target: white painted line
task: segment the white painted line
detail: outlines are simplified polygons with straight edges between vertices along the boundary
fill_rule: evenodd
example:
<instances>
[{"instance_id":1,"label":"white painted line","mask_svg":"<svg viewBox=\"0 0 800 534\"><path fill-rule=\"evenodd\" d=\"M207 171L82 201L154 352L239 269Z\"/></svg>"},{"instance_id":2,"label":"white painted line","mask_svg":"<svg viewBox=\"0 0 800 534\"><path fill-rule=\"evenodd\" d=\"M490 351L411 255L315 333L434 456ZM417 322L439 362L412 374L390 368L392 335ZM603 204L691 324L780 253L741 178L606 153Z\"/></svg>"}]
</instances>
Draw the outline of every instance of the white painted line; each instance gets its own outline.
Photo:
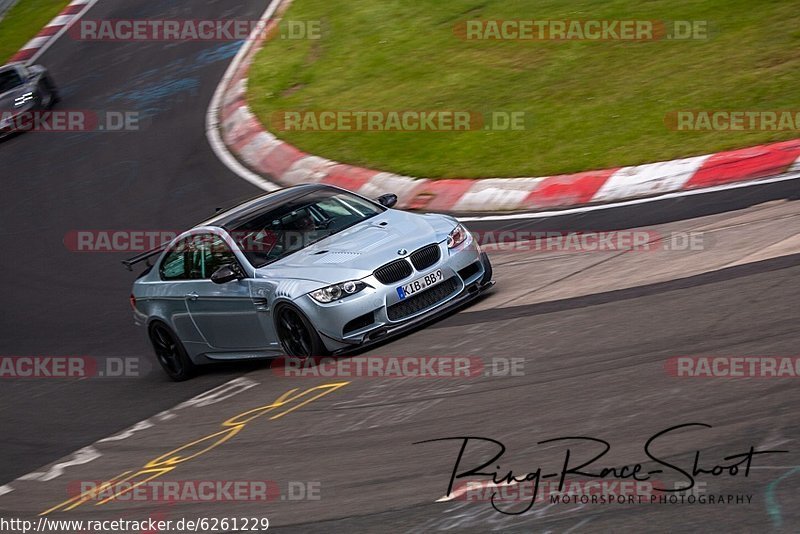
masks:
<instances>
[{"instance_id":1,"label":"white painted line","mask_svg":"<svg viewBox=\"0 0 800 534\"><path fill-rule=\"evenodd\" d=\"M261 29L256 27L242 46L232 61L215 91L206 113L206 134L209 144L216 155L227 168L241 178L264 190L269 192L279 189L280 186L269 181L248 169L237 160L228 150L220 135L219 126L221 107L225 91L244 58L255 43L257 35ZM281 3L281 0L273 0L261 17L261 21L271 18Z\"/></svg>"},{"instance_id":2,"label":"white painted line","mask_svg":"<svg viewBox=\"0 0 800 534\"><path fill-rule=\"evenodd\" d=\"M259 382L246 377L239 377L210 390L200 394L176 406L173 410L178 410L190 407L203 407L218 403L228 399L253 387L259 385Z\"/></svg>"},{"instance_id":3,"label":"white painted line","mask_svg":"<svg viewBox=\"0 0 800 534\"><path fill-rule=\"evenodd\" d=\"M33 56L26 61L26 64L30 65L35 63L64 33L94 5L99 0L80 0L69 5L82 5L86 6L77 13L72 16L74 17L56 33L48 38L48 40Z\"/></svg>"},{"instance_id":4,"label":"white painted line","mask_svg":"<svg viewBox=\"0 0 800 534\"><path fill-rule=\"evenodd\" d=\"M754 186L791 180L800 178L800 172L793 172L784 174L771 178L728 184L706 188L675 192L651 197L598 205L585 206L567 209L541 212L519 213L500 215L471 216L457 217L462 222L499 220L520 220L544 218L588 212L649 203L669 199L720 191Z\"/></svg>"},{"instance_id":5,"label":"white painted line","mask_svg":"<svg viewBox=\"0 0 800 534\"><path fill-rule=\"evenodd\" d=\"M103 456L92 445L81 449L73 453L69 460L55 464L46 471L34 472L22 476L17 480L32 480L45 482L52 480L63 475L67 467L85 464Z\"/></svg>"},{"instance_id":6,"label":"white painted line","mask_svg":"<svg viewBox=\"0 0 800 534\"><path fill-rule=\"evenodd\" d=\"M175 411L190 407L202 407L214 404L228 399L259 384L260 383L247 377L238 377L179 404L171 409L139 422L132 427L118 434L96 441L93 445L85 447L71 454L66 460L55 464L46 470L33 472L20 476L15 480L22 481L33 481L46 482L62 476L67 468L71 466L85 464L103 456L95 447L96 444L118 441L129 438L139 431L155 426L151 420L155 419L159 421L167 420L176 416ZM0 496L15 491L12 485L8 484L0 487Z\"/></svg>"},{"instance_id":7,"label":"white painted line","mask_svg":"<svg viewBox=\"0 0 800 534\"><path fill-rule=\"evenodd\" d=\"M116 435L111 436L97 441L97 443L111 442L126 439L131 436L138 431L153 427L155 423L151 423L149 419L147 420L141 421L132 427Z\"/></svg>"}]
</instances>

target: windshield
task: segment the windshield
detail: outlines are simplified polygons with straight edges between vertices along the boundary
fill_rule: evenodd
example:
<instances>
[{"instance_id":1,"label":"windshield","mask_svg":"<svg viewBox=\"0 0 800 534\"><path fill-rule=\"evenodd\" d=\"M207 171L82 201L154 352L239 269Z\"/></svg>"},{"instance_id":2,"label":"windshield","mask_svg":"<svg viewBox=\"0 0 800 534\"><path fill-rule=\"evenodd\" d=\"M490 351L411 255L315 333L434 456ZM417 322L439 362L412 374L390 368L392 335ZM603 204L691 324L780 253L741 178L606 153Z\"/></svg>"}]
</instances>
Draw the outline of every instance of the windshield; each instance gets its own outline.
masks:
<instances>
[{"instance_id":1,"label":"windshield","mask_svg":"<svg viewBox=\"0 0 800 534\"><path fill-rule=\"evenodd\" d=\"M21 85L22 85L22 80L15 69L9 69L8 70L0 71L0 94L11 90Z\"/></svg>"},{"instance_id":2,"label":"windshield","mask_svg":"<svg viewBox=\"0 0 800 534\"><path fill-rule=\"evenodd\" d=\"M252 265L261 267L278 260L334 234L377 215L383 211L381 207L351 194L334 190L319 190L300 197L267 212L255 216L250 220L229 231Z\"/></svg>"}]
</instances>

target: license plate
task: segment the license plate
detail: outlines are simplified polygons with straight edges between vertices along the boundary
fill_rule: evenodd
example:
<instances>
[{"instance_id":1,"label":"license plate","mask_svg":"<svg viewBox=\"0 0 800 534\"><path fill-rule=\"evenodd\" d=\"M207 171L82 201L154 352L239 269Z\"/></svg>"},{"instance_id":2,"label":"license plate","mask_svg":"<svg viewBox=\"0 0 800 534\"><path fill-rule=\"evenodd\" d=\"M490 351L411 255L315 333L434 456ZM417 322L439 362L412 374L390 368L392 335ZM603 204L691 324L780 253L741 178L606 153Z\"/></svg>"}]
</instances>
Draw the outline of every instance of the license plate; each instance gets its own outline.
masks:
<instances>
[{"instance_id":1,"label":"license plate","mask_svg":"<svg viewBox=\"0 0 800 534\"><path fill-rule=\"evenodd\" d=\"M436 270L423 277L414 280L409 283L396 288L400 299L404 299L443 281L443 274L441 270Z\"/></svg>"}]
</instances>

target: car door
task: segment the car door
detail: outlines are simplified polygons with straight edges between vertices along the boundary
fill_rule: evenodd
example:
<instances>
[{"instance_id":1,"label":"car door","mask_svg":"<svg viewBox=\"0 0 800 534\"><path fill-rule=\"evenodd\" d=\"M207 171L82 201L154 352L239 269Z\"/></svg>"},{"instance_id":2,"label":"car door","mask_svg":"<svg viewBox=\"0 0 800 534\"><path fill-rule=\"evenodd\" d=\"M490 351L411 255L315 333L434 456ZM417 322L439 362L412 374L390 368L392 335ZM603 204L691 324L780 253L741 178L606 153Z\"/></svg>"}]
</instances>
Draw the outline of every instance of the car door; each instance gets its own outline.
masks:
<instances>
[{"instance_id":1,"label":"car door","mask_svg":"<svg viewBox=\"0 0 800 534\"><path fill-rule=\"evenodd\" d=\"M186 303L185 295L196 290L196 285L198 281L191 278L192 267L196 254L194 250L194 236L189 236L178 241L168 250L158 267L161 281L148 297L157 303L155 306L168 321L175 331L178 337L193 354L196 350L204 351L206 343L189 314ZM189 346L196 345L196 349Z\"/></svg>"},{"instance_id":2,"label":"car door","mask_svg":"<svg viewBox=\"0 0 800 534\"><path fill-rule=\"evenodd\" d=\"M193 321L200 333L211 348L226 351L264 350L269 346L259 316L259 310L251 295L251 280L247 279L236 280L222 284L217 284L211 281L211 275L219 268L228 265L236 265L243 274L244 272L227 242L219 235L209 233L194 236L194 247L196 252L190 274L194 282L188 286L185 296L186 306Z\"/></svg>"}]
</instances>

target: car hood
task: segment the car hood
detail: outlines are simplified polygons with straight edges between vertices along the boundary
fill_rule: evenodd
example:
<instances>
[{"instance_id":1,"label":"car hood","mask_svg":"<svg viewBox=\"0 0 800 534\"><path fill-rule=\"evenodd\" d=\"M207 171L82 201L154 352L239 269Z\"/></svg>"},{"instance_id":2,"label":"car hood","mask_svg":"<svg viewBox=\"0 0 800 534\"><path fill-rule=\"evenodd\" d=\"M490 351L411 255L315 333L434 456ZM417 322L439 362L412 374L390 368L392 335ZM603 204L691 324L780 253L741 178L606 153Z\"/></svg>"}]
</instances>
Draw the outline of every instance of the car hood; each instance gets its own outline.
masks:
<instances>
[{"instance_id":1,"label":"car hood","mask_svg":"<svg viewBox=\"0 0 800 534\"><path fill-rule=\"evenodd\" d=\"M388 210L381 214L338 233L272 264L257 270L261 276L272 278L302 279L326 285L351 280L357 280L371 275L374 270L387 263L427 245L444 241L457 223L452 217L435 214L422 215L393 210Z\"/></svg>"}]
</instances>

